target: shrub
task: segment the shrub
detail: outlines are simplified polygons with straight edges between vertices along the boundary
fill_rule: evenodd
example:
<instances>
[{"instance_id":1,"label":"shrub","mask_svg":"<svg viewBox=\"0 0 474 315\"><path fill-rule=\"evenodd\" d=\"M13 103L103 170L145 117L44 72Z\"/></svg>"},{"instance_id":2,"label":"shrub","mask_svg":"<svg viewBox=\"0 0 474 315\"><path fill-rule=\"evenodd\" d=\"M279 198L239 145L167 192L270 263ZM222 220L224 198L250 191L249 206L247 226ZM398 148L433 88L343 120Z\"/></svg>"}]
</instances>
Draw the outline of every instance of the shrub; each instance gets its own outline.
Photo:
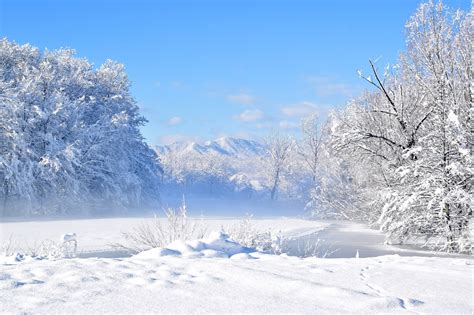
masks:
<instances>
[{"instance_id":1,"label":"shrub","mask_svg":"<svg viewBox=\"0 0 474 315\"><path fill-rule=\"evenodd\" d=\"M125 241L124 243L112 243L112 247L124 249L132 253L137 253L154 248L163 247L177 240L181 240L185 241L194 238L202 238L207 233L201 224L191 221L187 215L187 209L184 197L182 204L179 208L170 208L164 209L167 224L163 227L159 217L155 216L152 222L143 222L136 227L130 232L121 233Z\"/></svg>"}]
</instances>

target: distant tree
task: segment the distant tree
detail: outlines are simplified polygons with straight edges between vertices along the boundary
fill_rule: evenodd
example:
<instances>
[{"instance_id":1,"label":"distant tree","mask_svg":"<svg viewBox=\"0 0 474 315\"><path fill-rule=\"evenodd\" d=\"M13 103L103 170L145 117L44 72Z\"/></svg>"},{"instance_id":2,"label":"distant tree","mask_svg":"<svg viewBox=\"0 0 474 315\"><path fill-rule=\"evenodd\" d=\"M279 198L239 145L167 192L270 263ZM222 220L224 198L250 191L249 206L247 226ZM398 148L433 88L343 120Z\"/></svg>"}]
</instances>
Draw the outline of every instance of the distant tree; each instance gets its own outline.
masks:
<instances>
[{"instance_id":1,"label":"distant tree","mask_svg":"<svg viewBox=\"0 0 474 315\"><path fill-rule=\"evenodd\" d=\"M269 175L269 179L271 184L271 188L270 195L272 200L276 200L278 197L278 191L282 176L285 169L288 165L289 161L290 153L294 146L294 141L288 136L279 134L278 132L273 132L264 139L265 146L267 153L265 160L267 164Z\"/></svg>"},{"instance_id":2,"label":"distant tree","mask_svg":"<svg viewBox=\"0 0 474 315\"><path fill-rule=\"evenodd\" d=\"M305 164L307 168L311 173L313 182L316 182L317 178L318 170L322 148L324 139L325 139L327 129L325 125L321 126L317 115L314 114L307 117L302 120L301 125L302 139L298 143L298 154L302 157Z\"/></svg>"}]
</instances>

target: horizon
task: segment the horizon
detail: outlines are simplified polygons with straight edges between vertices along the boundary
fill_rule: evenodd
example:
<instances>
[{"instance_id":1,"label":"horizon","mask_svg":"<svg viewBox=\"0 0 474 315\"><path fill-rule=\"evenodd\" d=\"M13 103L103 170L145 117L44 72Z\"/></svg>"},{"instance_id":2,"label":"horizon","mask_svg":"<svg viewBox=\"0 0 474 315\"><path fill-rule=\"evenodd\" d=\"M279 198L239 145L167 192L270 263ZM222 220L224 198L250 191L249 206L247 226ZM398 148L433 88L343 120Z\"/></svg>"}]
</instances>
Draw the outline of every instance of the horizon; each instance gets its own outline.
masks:
<instances>
[{"instance_id":1,"label":"horizon","mask_svg":"<svg viewBox=\"0 0 474 315\"><path fill-rule=\"evenodd\" d=\"M405 48L404 37L404 23L414 12L420 2L378 1L325 1L316 3L308 1L280 1L272 2L232 1L221 3L214 1L163 1L117 2L103 1L93 2L75 1L61 2L53 0L40 2L2 0L0 6L0 36L21 44L29 43L41 50L68 47L76 50L77 56L93 62L96 67L109 58L124 64L131 83L131 92L148 122L141 130L149 145L165 145L184 140L202 142L224 137L258 140L272 128L297 135L301 116L316 112L324 119L329 111L343 107L352 98L372 88L357 76L357 70L368 72L368 59L379 59L378 67L396 63L399 52ZM469 9L470 1L452 0L443 2L451 8Z\"/></svg>"}]
</instances>

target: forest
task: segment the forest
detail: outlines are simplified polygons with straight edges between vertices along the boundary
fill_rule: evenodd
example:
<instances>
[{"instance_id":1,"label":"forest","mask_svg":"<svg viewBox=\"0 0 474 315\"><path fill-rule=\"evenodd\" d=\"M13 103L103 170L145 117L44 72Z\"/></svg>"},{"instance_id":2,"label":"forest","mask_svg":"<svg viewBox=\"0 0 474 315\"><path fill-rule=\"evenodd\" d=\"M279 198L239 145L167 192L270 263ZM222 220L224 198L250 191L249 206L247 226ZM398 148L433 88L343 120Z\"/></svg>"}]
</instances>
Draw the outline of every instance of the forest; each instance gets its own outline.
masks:
<instances>
[{"instance_id":1,"label":"forest","mask_svg":"<svg viewBox=\"0 0 474 315\"><path fill-rule=\"evenodd\" d=\"M42 51L28 44L20 45L3 38L0 42L0 193L3 215L41 215L46 214L99 213L115 207L124 208L142 207L157 202L160 167L156 154L144 141L138 128L146 122L129 91L129 81L122 65L109 60L96 69L85 59L75 58L73 50Z\"/></svg>"}]
</instances>

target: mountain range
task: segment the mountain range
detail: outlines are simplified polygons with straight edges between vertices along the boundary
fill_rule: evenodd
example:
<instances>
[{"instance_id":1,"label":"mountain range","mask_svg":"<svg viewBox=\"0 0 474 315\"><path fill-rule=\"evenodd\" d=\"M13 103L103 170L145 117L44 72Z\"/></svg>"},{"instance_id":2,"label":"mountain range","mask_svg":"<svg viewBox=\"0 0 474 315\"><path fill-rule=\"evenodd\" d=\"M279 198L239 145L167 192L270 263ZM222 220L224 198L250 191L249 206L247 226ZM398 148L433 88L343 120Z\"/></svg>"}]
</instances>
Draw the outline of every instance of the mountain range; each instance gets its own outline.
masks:
<instances>
[{"instance_id":1,"label":"mountain range","mask_svg":"<svg viewBox=\"0 0 474 315\"><path fill-rule=\"evenodd\" d=\"M257 141L251 140L228 137L223 137L212 141L208 141L200 143L192 141L184 141L162 146L155 146L155 151L160 155L166 154L172 152L179 154L193 153L202 154L207 154L212 153L227 156L261 156L265 154L265 149L263 145Z\"/></svg>"}]
</instances>

